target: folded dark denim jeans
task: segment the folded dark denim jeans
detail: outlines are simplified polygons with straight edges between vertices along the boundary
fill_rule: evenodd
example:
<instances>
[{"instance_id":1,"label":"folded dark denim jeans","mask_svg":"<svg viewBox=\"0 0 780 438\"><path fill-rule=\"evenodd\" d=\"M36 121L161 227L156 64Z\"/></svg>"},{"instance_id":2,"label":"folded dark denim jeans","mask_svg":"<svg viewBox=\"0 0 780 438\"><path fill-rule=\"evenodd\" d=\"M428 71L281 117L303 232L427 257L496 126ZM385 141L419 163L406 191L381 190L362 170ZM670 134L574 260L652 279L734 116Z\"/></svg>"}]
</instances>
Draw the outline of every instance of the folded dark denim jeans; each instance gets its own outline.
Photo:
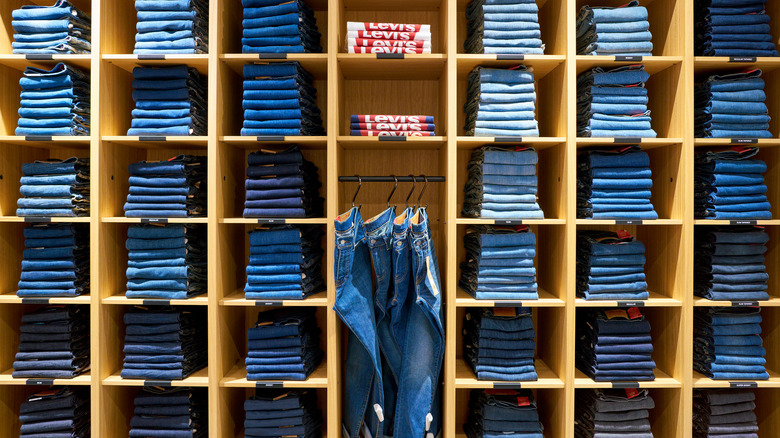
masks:
<instances>
[{"instance_id":1,"label":"folded dark denim jeans","mask_svg":"<svg viewBox=\"0 0 780 438\"><path fill-rule=\"evenodd\" d=\"M518 436L541 437L543 430L536 407L536 403L530 390L507 390L490 389L486 390L472 390L469 399L469 414L464 429L468 437L497 436Z\"/></svg>"},{"instance_id":2,"label":"folded dark denim jeans","mask_svg":"<svg viewBox=\"0 0 780 438\"><path fill-rule=\"evenodd\" d=\"M587 299L646 299L649 295L646 290L647 286L642 268L644 264L636 264L637 273L625 274L617 273L611 274L592 272L591 256L598 256L644 255L645 250L644 245L626 232L590 231L579 231L578 235L577 248L577 293Z\"/></svg>"}]
</instances>

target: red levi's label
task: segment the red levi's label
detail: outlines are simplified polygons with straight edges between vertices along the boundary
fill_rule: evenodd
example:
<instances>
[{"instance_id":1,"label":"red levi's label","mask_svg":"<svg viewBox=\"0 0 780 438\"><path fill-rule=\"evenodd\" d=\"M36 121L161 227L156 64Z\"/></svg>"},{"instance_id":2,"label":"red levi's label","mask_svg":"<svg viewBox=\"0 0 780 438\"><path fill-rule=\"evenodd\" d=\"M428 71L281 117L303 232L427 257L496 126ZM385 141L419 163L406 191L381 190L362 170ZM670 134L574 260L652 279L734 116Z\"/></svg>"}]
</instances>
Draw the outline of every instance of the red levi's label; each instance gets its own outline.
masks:
<instances>
[{"instance_id":1,"label":"red levi's label","mask_svg":"<svg viewBox=\"0 0 780 438\"><path fill-rule=\"evenodd\" d=\"M430 48L430 41L414 40L400 40L378 39L369 39L357 38L355 39L349 39L348 46L355 46L378 47L396 47L419 48Z\"/></svg>"},{"instance_id":2,"label":"red levi's label","mask_svg":"<svg viewBox=\"0 0 780 438\"><path fill-rule=\"evenodd\" d=\"M431 34L428 32L403 32L374 30L355 30L347 32L347 39L357 39L405 41L421 41L426 42L431 41Z\"/></svg>"},{"instance_id":3,"label":"red levi's label","mask_svg":"<svg viewBox=\"0 0 780 438\"><path fill-rule=\"evenodd\" d=\"M515 146L515 147L514 151L518 152L523 151L530 149L530 147L524 146Z\"/></svg>"},{"instance_id":4,"label":"red levi's label","mask_svg":"<svg viewBox=\"0 0 780 438\"><path fill-rule=\"evenodd\" d=\"M420 123L358 123L356 124L352 124L353 129L370 130L403 131L430 131L434 130L435 126L430 124Z\"/></svg>"},{"instance_id":5,"label":"red levi's label","mask_svg":"<svg viewBox=\"0 0 780 438\"><path fill-rule=\"evenodd\" d=\"M632 236L628 231L624 230L621 229L616 232L618 238L621 239L627 239L632 237Z\"/></svg>"},{"instance_id":6,"label":"red levi's label","mask_svg":"<svg viewBox=\"0 0 780 438\"><path fill-rule=\"evenodd\" d=\"M747 148L744 146L732 146L732 150L737 152L739 153L744 152Z\"/></svg>"},{"instance_id":7,"label":"red levi's label","mask_svg":"<svg viewBox=\"0 0 780 438\"><path fill-rule=\"evenodd\" d=\"M360 130L358 131L352 131L357 133L361 136L432 136L435 134L431 131L391 131L369 130Z\"/></svg>"},{"instance_id":8,"label":"red levi's label","mask_svg":"<svg viewBox=\"0 0 780 438\"><path fill-rule=\"evenodd\" d=\"M637 319L642 317L641 311L636 307L632 307L626 310L628 314L631 319Z\"/></svg>"},{"instance_id":9,"label":"red levi's label","mask_svg":"<svg viewBox=\"0 0 780 438\"><path fill-rule=\"evenodd\" d=\"M629 399L631 399L639 395L639 391L637 389L633 388L626 388L625 391L628 398Z\"/></svg>"},{"instance_id":10,"label":"red levi's label","mask_svg":"<svg viewBox=\"0 0 780 438\"><path fill-rule=\"evenodd\" d=\"M353 123L356 116L358 123L423 123L431 116L419 115L383 115L361 115L353 116Z\"/></svg>"},{"instance_id":11,"label":"red levi's label","mask_svg":"<svg viewBox=\"0 0 780 438\"><path fill-rule=\"evenodd\" d=\"M423 31L430 32L430 25L426 24L414 24L392 23L354 22L347 22L347 30L374 30L387 31L410 32L418 32Z\"/></svg>"},{"instance_id":12,"label":"red levi's label","mask_svg":"<svg viewBox=\"0 0 780 438\"><path fill-rule=\"evenodd\" d=\"M427 54L431 53L430 48L399 47L361 47L349 46L349 53L362 54L368 53L372 54L381 53L391 53L414 54Z\"/></svg>"},{"instance_id":13,"label":"red levi's label","mask_svg":"<svg viewBox=\"0 0 780 438\"><path fill-rule=\"evenodd\" d=\"M529 406L530 404L529 398L527 397L517 397L517 405L520 406Z\"/></svg>"}]
</instances>

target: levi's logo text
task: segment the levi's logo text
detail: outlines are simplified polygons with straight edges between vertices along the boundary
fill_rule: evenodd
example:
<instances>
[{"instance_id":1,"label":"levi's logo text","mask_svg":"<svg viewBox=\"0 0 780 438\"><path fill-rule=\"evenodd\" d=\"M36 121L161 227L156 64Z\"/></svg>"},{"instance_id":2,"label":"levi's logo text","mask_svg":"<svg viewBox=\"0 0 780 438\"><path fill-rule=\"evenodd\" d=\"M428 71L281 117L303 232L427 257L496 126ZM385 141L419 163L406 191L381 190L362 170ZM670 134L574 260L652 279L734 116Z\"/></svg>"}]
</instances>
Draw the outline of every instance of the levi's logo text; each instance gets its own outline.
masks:
<instances>
[{"instance_id":1,"label":"levi's logo text","mask_svg":"<svg viewBox=\"0 0 780 438\"><path fill-rule=\"evenodd\" d=\"M367 124L368 123L421 123L420 117L416 116L404 116L382 115L371 115L365 116Z\"/></svg>"},{"instance_id":2,"label":"levi's logo text","mask_svg":"<svg viewBox=\"0 0 780 438\"><path fill-rule=\"evenodd\" d=\"M415 40L418 32L404 32L382 31L376 31L367 30L363 31L357 31L357 37L361 39L372 40L395 40L410 41Z\"/></svg>"},{"instance_id":3,"label":"levi's logo text","mask_svg":"<svg viewBox=\"0 0 780 438\"><path fill-rule=\"evenodd\" d=\"M420 30L420 25L408 24L382 23L365 23L366 30L385 30L403 32L416 32Z\"/></svg>"}]
</instances>

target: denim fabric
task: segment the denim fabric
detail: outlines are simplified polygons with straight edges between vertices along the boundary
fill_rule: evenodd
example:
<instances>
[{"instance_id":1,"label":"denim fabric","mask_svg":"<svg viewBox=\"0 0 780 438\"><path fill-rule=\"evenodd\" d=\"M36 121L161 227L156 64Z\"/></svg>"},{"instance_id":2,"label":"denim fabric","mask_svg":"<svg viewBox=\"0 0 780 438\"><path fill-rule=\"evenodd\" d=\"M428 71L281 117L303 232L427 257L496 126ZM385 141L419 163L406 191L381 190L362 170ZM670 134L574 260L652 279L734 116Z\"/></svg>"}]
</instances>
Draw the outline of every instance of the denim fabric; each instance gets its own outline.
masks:
<instances>
[{"instance_id":1,"label":"denim fabric","mask_svg":"<svg viewBox=\"0 0 780 438\"><path fill-rule=\"evenodd\" d=\"M88 135L90 126L89 75L75 68L59 63L50 70L28 67L20 80L20 85L22 89L20 107L18 113L20 117L15 135Z\"/></svg>"},{"instance_id":2,"label":"denim fabric","mask_svg":"<svg viewBox=\"0 0 780 438\"><path fill-rule=\"evenodd\" d=\"M697 154L695 168L695 213L697 218L730 219L771 219L771 205L761 197L756 199L755 195L762 195L766 192L763 174L767 166L763 161L751 158L758 152L758 148L753 147L721 152L704 152Z\"/></svg>"},{"instance_id":3,"label":"denim fabric","mask_svg":"<svg viewBox=\"0 0 780 438\"><path fill-rule=\"evenodd\" d=\"M469 412L464 430L468 438L489 437L536 437L541 438L544 428L540 421L535 400L531 391L527 389L516 390L489 389L485 390L471 390L468 403Z\"/></svg>"},{"instance_id":4,"label":"denim fabric","mask_svg":"<svg viewBox=\"0 0 780 438\"><path fill-rule=\"evenodd\" d=\"M632 1L627 4L617 7L599 7L583 6L577 16L577 54L583 55L628 55L651 56L653 48L651 41L652 36L648 29L648 10L643 6L639 6L637 1Z\"/></svg>"},{"instance_id":5,"label":"denim fabric","mask_svg":"<svg viewBox=\"0 0 780 438\"><path fill-rule=\"evenodd\" d=\"M134 54L191 54L206 53L208 49L208 1L178 2L167 6L157 5L148 0L137 0L135 4L137 11L137 30Z\"/></svg>"},{"instance_id":6,"label":"denim fabric","mask_svg":"<svg viewBox=\"0 0 780 438\"><path fill-rule=\"evenodd\" d=\"M478 380L504 380L517 381L538 380L533 359L533 341L535 336L530 309L526 308L518 308L498 315L492 309L472 309L467 311L463 321L464 339L463 351L465 359L475 373ZM504 346L513 351L526 351L530 357L526 358L507 358L497 362L492 358L480 356L480 348L489 348L500 349ZM521 348L522 344L531 344L529 348ZM499 339L507 342L497 342ZM514 315L510 317L507 313Z\"/></svg>"},{"instance_id":7,"label":"denim fabric","mask_svg":"<svg viewBox=\"0 0 780 438\"><path fill-rule=\"evenodd\" d=\"M318 29L313 10L303 1L297 0L290 2L285 2L281 0L270 0L255 4L243 3L243 25L242 52L247 53L299 53L308 52L319 53L323 51L320 42L322 37Z\"/></svg>"},{"instance_id":8,"label":"denim fabric","mask_svg":"<svg viewBox=\"0 0 780 438\"><path fill-rule=\"evenodd\" d=\"M14 54L79 54L90 53L91 18L66 0L58 0L51 6L24 5L19 9L12 11L12 26L15 32L12 47Z\"/></svg>"},{"instance_id":9,"label":"denim fabric","mask_svg":"<svg viewBox=\"0 0 780 438\"><path fill-rule=\"evenodd\" d=\"M466 8L467 34L464 46L467 53L525 54L543 54L545 46L542 42L538 20L538 8L534 1L521 1L513 3L495 2L491 0L477 0L469 3ZM504 32L515 35L510 38L499 33ZM490 31L491 27L502 27L503 31L496 30Z\"/></svg>"},{"instance_id":10,"label":"denim fabric","mask_svg":"<svg viewBox=\"0 0 780 438\"><path fill-rule=\"evenodd\" d=\"M622 231L616 233L607 231L579 231L577 242L577 295L587 300L626 300L645 299L649 298L643 270L643 264L620 266L623 271L632 270L630 274L618 272L605 272L593 271L590 260L593 255L602 256L644 255L645 251L644 245L626 232Z\"/></svg>"},{"instance_id":11,"label":"denim fabric","mask_svg":"<svg viewBox=\"0 0 780 438\"><path fill-rule=\"evenodd\" d=\"M764 102L766 97L763 91L764 81L760 78L762 71L758 69L743 73L738 73L711 76L696 88L695 96L696 112L696 136L705 138L724 137L731 137L766 138L771 136L766 122L747 123L750 121L738 117L743 116L764 117L767 122L769 118L767 108ZM721 121L718 117L727 117L732 115L740 118L732 123Z\"/></svg>"},{"instance_id":12,"label":"denim fabric","mask_svg":"<svg viewBox=\"0 0 780 438\"><path fill-rule=\"evenodd\" d=\"M17 216L87 216L89 212L89 159L73 157L65 160L50 159L22 165L22 174L20 192L23 197L17 200Z\"/></svg>"},{"instance_id":13,"label":"denim fabric","mask_svg":"<svg viewBox=\"0 0 780 438\"><path fill-rule=\"evenodd\" d=\"M765 380L769 378L762 361L765 351L761 346L760 308L739 308L709 307L697 309L694 314L694 370L716 380Z\"/></svg>"},{"instance_id":14,"label":"denim fabric","mask_svg":"<svg viewBox=\"0 0 780 438\"><path fill-rule=\"evenodd\" d=\"M244 404L245 416L244 427L246 437L264 436L284 436L288 435L304 437L313 437L320 436L323 421L321 412L317 406L317 392L312 390L267 389L265 390L258 390L256 395L246 400Z\"/></svg>"},{"instance_id":15,"label":"denim fabric","mask_svg":"<svg viewBox=\"0 0 780 438\"><path fill-rule=\"evenodd\" d=\"M697 16L696 25L696 49L697 55L711 56L766 56L775 57L779 55L771 41L769 27L770 17L765 13L763 1L719 2L697 2L696 7ZM723 38L724 34L731 38Z\"/></svg>"},{"instance_id":16,"label":"denim fabric","mask_svg":"<svg viewBox=\"0 0 780 438\"><path fill-rule=\"evenodd\" d=\"M206 436L208 427L207 404L207 398L205 390L185 387L144 387L134 399L134 414L130 422L129 437L164 437L177 438Z\"/></svg>"},{"instance_id":17,"label":"denim fabric","mask_svg":"<svg viewBox=\"0 0 780 438\"><path fill-rule=\"evenodd\" d=\"M609 389L584 389L576 391L575 400L575 436L611 437L615 436L652 437L649 419L649 410L655 408L655 404L647 389L633 390Z\"/></svg>"},{"instance_id":18,"label":"denim fabric","mask_svg":"<svg viewBox=\"0 0 780 438\"><path fill-rule=\"evenodd\" d=\"M151 162L144 161L128 165L130 190L124 208L126 217L183 217L204 215L206 208L206 166L205 157L186 155L180 155L165 161ZM170 196L180 196L186 195L183 202L172 202Z\"/></svg>"},{"instance_id":19,"label":"denim fabric","mask_svg":"<svg viewBox=\"0 0 780 438\"><path fill-rule=\"evenodd\" d=\"M22 270L17 297L70 297L89 292L89 229L83 225L73 224L38 224L28 226L24 231L26 249L23 254Z\"/></svg>"},{"instance_id":20,"label":"denim fabric","mask_svg":"<svg viewBox=\"0 0 780 438\"><path fill-rule=\"evenodd\" d=\"M89 435L90 399L88 391L82 388L62 386L54 386L31 394L21 403L19 419L21 426L19 431L21 437L80 437Z\"/></svg>"},{"instance_id":21,"label":"denim fabric","mask_svg":"<svg viewBox=\"0 0 780 438\"><path fill-rule=\"evenodd\" d=\"M532 137L539 136L538 127L534 113L536 96L533 88L534 80L533 74L523 66L514 67L510 69L494 69L478 66L468 76L467 98L463 108L466 115L466 124L464 128L468 135L486 136L503 135ZM518 104L524 109L518 111Z\"/></svg>"},{"instance_id":22,"label":"denim fabric","mask_svg":"<svg viewBox=\"0 0 780 438\"><path fill-rule=\"evenodd\" d=\"M720 390L708 389L694 391L693 397L694 409L693 424L694 436L754 436L758 428L754 412L755 406L755 394L750 390L744 389Z\"/></svg>"}]
</instances>

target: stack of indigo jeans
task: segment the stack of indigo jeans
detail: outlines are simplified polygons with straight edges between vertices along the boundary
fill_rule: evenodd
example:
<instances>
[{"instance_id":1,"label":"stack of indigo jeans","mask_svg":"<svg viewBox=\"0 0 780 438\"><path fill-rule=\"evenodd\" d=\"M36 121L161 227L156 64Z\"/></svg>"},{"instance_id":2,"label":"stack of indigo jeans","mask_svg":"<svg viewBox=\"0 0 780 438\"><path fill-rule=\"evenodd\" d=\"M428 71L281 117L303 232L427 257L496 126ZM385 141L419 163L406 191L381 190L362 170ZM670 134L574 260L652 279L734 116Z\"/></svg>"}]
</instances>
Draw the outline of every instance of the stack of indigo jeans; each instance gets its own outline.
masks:
<instances>
[{"instance_id":1,"label":"stack of indigo jeans","mask_svg":"<svg viewBox=\"0 0 780 438\"><path fill-rule=\"evenodd\" d=\"M177 0L171 1L135 0L135 7L137 11L137 19L134 54L139 55L162 54L199 54L208 52L208 17L209 13L208 0Z\"/></svg>"},{"instance_id":2,"label":"stack of indigo jeans","mask_svg":"<svg viewBox=\"0 0 780 438\"><path fill-rule=\"evenodd\" d=\"M171 224L167 225L149 224L139 224L129 226L126 247L128 251L127 286L126 297L133 299L186 299L205 293L207 289L207 275L206 226L196 224Z\"/></svg>"},{"instance_id":3,"label":"stack of indigo jeans","mask_svg":"<svg viewBox=\"0 0 780 438\"><path fill-rule=\"evenodd\" d=\"M619 67L606 71L601 67L597 67L580 75L577 79L577 135L581 137L628 137L655 138L658 134L652 129L650 112L647 108L648 94L644 84L650 77L642 65Z\"/></svg>"},{"instance_id":4,"label":"stack of indigo jeans","mask_svg":"<svg viewBox=\"0 0 780 438\"><path fill-rule=\"evenodd\" d=\"M248 352L245 361L247 372L247 380L287 380L304 381L323 361L324 353L320 346L320 329L317 324L314 308L310 307L276 309L259 313L256 324L248 330Z\"/></svg>"},{"instance_id":5,"label":"stack of indigo jeans","mask_svg":"<svg viewBox=\"0 0 780 438\"><path fill-rule=\"evenodd\" d=\"M26 68L19 82L21 89L18 126L15 130L15 136L60 136L89 135L90 127L90 76L80 70L61 63L49 70L33 67Z\"/></svg>"},{"instance_id":6,"label":"stack of indigo jeans","mask_svg":"<svg viewBox=\"0 0 780 438\"><path fill-rule=\"evenodd\" d=\"M266 229L258 229L249 232L250 253L247 268L247 282L244 288L246 300L274 299L303 299L310 295L325 290L326 286L322 276L322 264L323 250L320 244L325 232L319 227L285 225Z\"/></svg>"},{"instance_id":7,"label":"stack of indigo jeans","mask_svg":"<svg viewBox=\"0 0 780 438\"><path fill-rule=\"evenodd\" d=\"M766 14L765 7L767 0L696 0L694 11L696 11L696 50L698 55L710 56L777 57L778 53L770 29L770 17Z\"/></svg>"},{"instance_id":8,"label":"stack of indigo jeans","mask_svg":"<svg viewBox=\"0 0 780 438\"><path fill-rule=\"evenodd\" d=\"M755 69L748 72L711 76L695 88L695 136L701 138L772 138L769 128L770 117L765 102L766 98L764 81L761 77L762 73L761 69Z\"/></svg>"},{"instance_id":9,"label":"stack of indigo jeans","mask_svg":"<svg viewBox=\"0 0 780 438\"><path fill-rule=\"evenodd\" d=\"M518 308L468 309L463 322L463 352L464 358L479 380L520 381L534 381L538 379L534 361L535 339L531 308Z\"/></svg>"},{"instance_id":10,"label":"stack of indigo jeans","mask_svg":"<svg viewBox=\"0 0 780 438\"><path fill-rule=\"evenodd\" d=\"M89 245L90 241L89 226L82 224L34 224L24 228L25 246L23 254L21 278L18 284L17 297L28 298L73 297L89 292Z\"/></svg>"},{"instance_id":11,"label":"stack of indigo jeans","mask_svg":"<svg viewBox=\"0 0 780 438\"><path fill-rule=\"evenodd\" d=\"M205 156L179 155L168 160L155 162L143 161L129 165L129 193L124 207L125 217L179 217L202 216L206 215L206 175L207 165Z\"/></svg>"},{"instance_id":12,"label":"stack of indigo jeans","mask_svg":"<svg viewBox=\"0 0 780 438\"><path fill-rule=\"evenodd\" d=\"M131 428L128 434L130 438L160 437L175 438L199 438L208 436L208 407L206 389L195 389L187 387L151 387L143 388L134 399L134 414L130 423Z\"/></svg>"},{"instance_id":13,"label":"stack of indigo jeans","mask_svg":"<svg viewBox=\"0 0 780 438\"><path fill-rule=\"evenodd\" d=\"M578 13L576 38L577 46L577 54L584 55L611 56L621 55L636 56L652 56L653 45L651 41L652 36L649 30L648 11L644 6L639 6L639 2L635 0L622 6L616 7L599 7L583 6Z\"/></svg>"},{"instance_id":14,"label":"stack of indigo jeans","mask_svg":"<svg viewBox=\"0 0 780 438\"><path fill-rule=\"evenodd\" d=\"M251 136L320 135L325 135L320 110L317 105L317 91L313 84L314 77L301 66L297 60L288 62L261 64L248 64L243 67L244 74L242 108L244 112L244 119L241 135Z\"/></svg>"},{"instance_id":15,"label":"stack of indigo jeans","mask_svg":"<svg viewBox=\"0 0 780 438\"><path fill-rule=\"evenodd\" d=\"M693 391L693 438L716 438L721 437L758 438L758 426L756 414L754 412L756 395L751 389L725 389L721 390L709 389L702 389Z\"/></svg>"},{"instance_id":16,"label":"stack of indigo jeans","mask_svg":"<svg viewBox=\"0 0 780 438\"><path fill-rule=\"evenodd\" d=\"M768 300L768 275L765 264L765 255L769 236L762 227L742 226L726 226L722 227L695 227L695 271L694 294L712 300L741 301L755 301Z\"/></svg>"},{"instance_id":17,"label":"stack of indigo jeans","mask_svg":"<svg viewBox=\"0 0 780 438\"><path fill-rule=\"evenodd\" d=\"M767 168L765 161L752 159L758 152L758 148L752 147L739 150L727 150L719 152L703 152L696 155L694 184L695 196L695 217L707 219L749 220L772 219L771 206L766 195L767 189L763 175Z\"/></svg>"},{"instance_id":18,"label":"stack of indigo jeans","mask_svg":"<svg viewBox=\"0 0 780 438\"><path fill-rule=\"evenodd\" d=\"M324 199L320 196L319 189L321 185L317 166L305 159L297 145L292 145L279 152L263 150L251 153L247 157L247 178L245 182L246 198L244 206L243 217L322 217L324 213Z\"/></svg>"},{"instance_id":19,"label":"stack of indigo jeans","mask_svg":"<svg viewBox=\"0 0 780 438\"><path fill-rule=\"evenodd\" d=\"M586 389L576 390L575 407L575 437L582 438L618 437L643 438L653 438L649 416L649 411L655 407L654 401L646 389L629 389Z\"/></svg>"},{"instance_id":20,"label":"stack of indigo jeans","mask_svg":"<svg viewBox=\"0 0 780 438\"><path fill-rule=\"evenodd\" d=\"M12 12L12 26L14 31L12 49L14 54L88 54L91 50L91 17L74 6L67 0L57 0L52 6L24 5Z\"/></svg>"},{"instance_id":21,"label":"stack of indigo jeans","mask_svg":"<svg viewBox=\"0 0 780 438\"><path fill-rule=\"evenodd\" d=\"M540 421L535 400L532 391L528 389L485 389L471 391L468 404L469 412L467 422L464 426L464 432L468 438L514 437L521 438L543 438L543 426Z\"/></svg>"},{"instance_id":22,"label":"stack of indigo jeans","mask_svg":"<svg viewBox=\"0 0 780 438\"><path fill-rule=\"evenodd\" d=\"M308 52L319 53L323 51L320 43L321 35L318 29L313 11L306 3L300 0L241 0L243 8L243 14L242 53L301 53Z\"/></svg>"},{"instance_id":23,"label":"stack of indigo jeans","mask_svg":"<svg viewBox=\"0 0 780 438\"><path fill-rule=\"evenodd\" d=\"M207 132L207 80L194 68L182 65L166 67L137 67L133 68L132 97L136 105L131 113L132 117L131 126L127 133L128 136L205 136Z\"/></svg>"},{"instance_id":24,"label":"stack of indigo jeans","mask_svg":"<svg viewBox=\"0 0 780 438\"><path fill-rule=\"evenodd\" d=\"M24 314L21 319L19 350L13 363L13 378L35 378L70 379L88 371L90 366L89 349L90 339L88 306L78 305L52 305Z\"/></svg>"},{"instance_id":25,"label":"stack of indigo jeans","mask_svg":"<svg viewBox=\"0 0 780 438\"><path fill-rule=\"evenodd\" d=\"M533 73L523 64L509 69L487 68L479 65L468 75L467 95L464 111L466 115L465 130L467 135L480 136L498 136L539 137L538 123L535 116L536 102L535 82Z\"/></svg>"},{"instance_id":26,"label":"stack of indigo jeans","mask_svg":"<svg viewBox=\"0 0 780 438\"><path fill-rule=\"evenodd\" d=\"M497 300L538 300L538 294L534 259L536 255L536 236L527 226L513 227L499 227L478 225L468 227L464 240L464 246L466 250L466 260L460 264L461 272L459 286L477 299Z\"/></svg>"},{"instance_id":27,"label":"stack of indigo jeans","mask_svg":"<svg viewBox=\"0 0 780 438\"><path fill-rule=\"evenodd\" d=\"M186 310L169 306L134 306L124 315L125 335L123 351L125 355L121 377L127 379L180 380L207 366L207 339L206 316L204 312Z\"/></svg>"},{"instance_id":28,"label":"stack of indigo jeans","mask_svg":"<svg viewBox=\"0 0 780 438\"><path fill-rule=\"evenodd\" d=\"M53 437L84 438L90 437L90 395L88 387L54 386L27 396L20 408L19 421L21 425L20 438Z\"/></svg>"},{"instance_id":29,"label":"stack of indigo jeans","mask_svg":"<svg viewBox=\"0 0 780 438\"><path fill-rule=\"evenodd\" d=\"M728 307L708 307L694 309L694 370L699 372L714 380L767 380L769 376L765 368L766 354L761 336L762 317L760 313L761 309L757 307L734 308Z\"/></svg>"},{"instance_id":30,"label":"stack of indigo jeans","mask_svg":"<svg viewBox=\"0 0 780 438\"><path fill-rule=\"evenodd\" d=\"M538 158L536 151L532 148L522 147L499 147L487 145L474 150L467 167L468 178L464 188L465 193L462 214L467 217L518 219L544 219L544 214L537 201L537 189L538 179L536 173Z\"/></svg>"},{"instance_id":31,"label":"stack of indigo jeans","mask_svg":"<svg viewBox=\"0 0 780 438\"><path fill-rule=\"evenodd\" d=\"M649 156L636 145L615 149L595 148L578 154L577 205L577 218L629 220L656 220L658 216L650 199L653 182Z\"/></svg>"},{"instance_id":32,"label":"stack of indigo jeans","mask_svg":"<svg viewBox=\"0 0 780 438\"><path fill-rule=\"evenodd\" d=\"M317 391L310 389L265 389L256 391L256 395L251 397L244 402L245 417L244 426L244 437L280 437L287 436L307 438L319 438L323 435L321 430L323 422L322 413L318 406Z\"/></svg>"},{"instance_id":33,"label":"stack of indigo jeans","mask_svg":"<svg viewBox=\"0 0 780 438\"><path fill-rule=\"evenodd\" d=\"M598 309L584 311L578 314L576 361L577 368L595 381L650 381L655 379L654 370L656 365L651 356L653 349L649 322L637 306L626 309Z\"/></svg>"},{"instance_id":34,"label":"stack of indigo jeans","mask_svg":"<svg viewBox=\"0 0 780 438\"><path fill-rule=\"evenodd\" d=\"M89 158L80 158L72 157L65 160L52 159L23 164L20 191L22 197L17 200L16 216L67 217L89 216L90 180L90 173Z\"/></svg>"},{"instance_id":35,"label":"stack of indigo jeans","mask_svg":"<svg viewBox=\"0 0 780 438\"><path fill-rule=\"evenodd\" d=\"M467 30L467 36L463 46L467 53L504 54L522 54L539 55L544 54L545 46L542 42L538 14L538 7L535 0L473 0L466 6Z\"/></svg>"},{"instance_id":36,"label":"stack of indigo jeans","mask_svg":"<svg viewBox=\"0 0 780 438\"><path fill-rule=\"evenodd\" d=\"M437 256L426 208L407 208L398 216L392 206L370 219L364 221L357 206L335 219L335 269L336 299L334 309L347 329L345 369L362 371L346 374L343 427L345 436L358 437L365 424L371 436L421 437L429 435L439 436L443 423L441 376L445 343L441 298L442 293Z\"/></svg>"},{"instance_id":37,"label":"stack of indigo jeans","mask_svg":"<svg viewBox=\"0 0 780 438\"><path fill-rule=\"evenodd\" d=\"M577 234L577 295L587 300L644 300L649 298L644 270L645 258L645 246L623 229L617 232L592 230L580 230Z\"/></svg>"}]
</instances>

